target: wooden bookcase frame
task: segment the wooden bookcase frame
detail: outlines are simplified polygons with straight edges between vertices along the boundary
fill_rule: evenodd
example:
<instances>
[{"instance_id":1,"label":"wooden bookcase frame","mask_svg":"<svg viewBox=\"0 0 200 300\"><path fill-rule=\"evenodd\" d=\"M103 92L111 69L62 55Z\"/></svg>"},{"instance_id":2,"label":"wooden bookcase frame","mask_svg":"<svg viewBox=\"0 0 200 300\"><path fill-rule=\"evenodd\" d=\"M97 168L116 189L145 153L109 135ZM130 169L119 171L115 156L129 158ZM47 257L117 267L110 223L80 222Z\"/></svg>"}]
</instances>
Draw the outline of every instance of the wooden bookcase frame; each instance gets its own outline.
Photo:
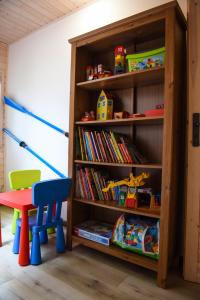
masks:
<instances>
[{"instance_id":1,"label":"wooden bookcase frame","mask_svg":"<svg viewBox=\"0 0 200 300\"><path fill-rule=\"evenodd\" d=\"M67 246L72 250L72 242L75 241L81 244L152 270L157 272L157 281L159 286L166 287L168 270L173 261L176 250L177 227L176 225L179 200L182 196L180 186L181 181L180 177L183 164L181 153L181 147L183 143L183 136L185 100L184 88L185 62L185 43L186 21L176 1L169 3L141 13L72 39L68 42L72 43L71 62L71 82L70 105L69 151L68 174L73 179L74 185L68 204ZM121 121L111 120L105 122L95 121L85 124L85 126L96 126L101 127L105 126L115 128L114 126L121 128L125 126L132 137L135 136L135 128L145 124L146 128L163 128L158 133L154 134L154 141L157 134L161 150L161 161L144 166L136 165L96 163L83 162L76 157L75 136L76 127L84 125L80 118L81 113L90 109L91 101L87 100L88 95L102 88L115 90L121 87L119 94L124 100L124 106L127 99L131 99L128 109L133 112L135 105L141 107L140 101L136 104L138 93L142 102L145 97L145 87L141 91L140 86L153 86L157 85L155 89L159 95L156 99L163 98L165 105L164 117L155 117L133 120L126 119ZM124 172L128 168L136 170L142 167L150 170L154 169L161 174L161 211L132 210L99 201L92 202L76 198L75 191L75 169L77 163L111 169L120 169ZM114 246L107 247L73 235L73 225L81 222L98 212L98 210L111 218L117 213L128 212L134 214L160 218L160 257L158 262L149 258L125 251ZM135 41L142 39L137 49L135 44L133 49L141 51L146 49L151 43L151 37L155 48L157 44L153 41L158 34L166 49L165 66L160 68L119 75L90 82L85 81L85 67L90 63L90 51L97 51L99 62L104 55L98 54L102 51L105 55L105 49L110 49L116 38L115 45L122 44L124 40L127 44L129 35ZM152 153L158 151L159 145L155 145ZM156 94L153 90L151 94L152 98ZM96 104L93 99L93 105L94 109ZM139 133L146 135L139 129ZM146 41L146 47L142 40Z\"/></svg>"}]
</instances>

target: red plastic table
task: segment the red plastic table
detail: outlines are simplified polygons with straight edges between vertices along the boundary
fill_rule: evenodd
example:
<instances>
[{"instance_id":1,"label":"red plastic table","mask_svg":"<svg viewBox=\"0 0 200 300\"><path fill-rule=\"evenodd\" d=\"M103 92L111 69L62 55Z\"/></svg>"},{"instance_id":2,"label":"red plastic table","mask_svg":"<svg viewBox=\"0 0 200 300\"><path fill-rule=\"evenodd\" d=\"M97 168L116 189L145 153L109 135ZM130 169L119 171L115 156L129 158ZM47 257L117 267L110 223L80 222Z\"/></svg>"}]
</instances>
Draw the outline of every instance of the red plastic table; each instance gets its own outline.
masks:
<instances>
[{"instance_id":1,"label":"red plastic table","mask_svg":"<svg viewBox=\"0 0 200 300\"><path fill-rule=\"evenodd\" d=\"M29 265L29 235L28 216L28 212L29 210L35 208L32 204L32 190L30 189L25 189L27 190L12 191L10 192L0 193L0 205L2 205L13 208L19 209L21 212L22 223L21 226L20 242L19 259L19 265L24 266ZM0 225L0 246L2 246L1 235L1 222Z\"/></svg>"}]
</instances>

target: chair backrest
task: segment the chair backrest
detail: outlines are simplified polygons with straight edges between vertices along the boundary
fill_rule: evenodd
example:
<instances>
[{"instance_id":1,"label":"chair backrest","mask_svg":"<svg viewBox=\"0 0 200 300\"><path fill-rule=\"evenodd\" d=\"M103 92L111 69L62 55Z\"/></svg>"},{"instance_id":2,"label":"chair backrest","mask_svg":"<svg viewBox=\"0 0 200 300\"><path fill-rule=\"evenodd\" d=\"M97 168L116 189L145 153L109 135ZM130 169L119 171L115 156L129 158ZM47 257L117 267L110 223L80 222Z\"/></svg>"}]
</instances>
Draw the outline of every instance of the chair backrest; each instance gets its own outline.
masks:
<instances>
[{"instance_id":1,"label":"chair backrest","mask_svg":"<svg viewBox=\"0 0 200 300\"><path fill-rule=\"evenodd\" d=\"M32 187L33 184L40 181L41 177L41 171L39 170L17 170L9 172L9 180L10 188L14 190L17 190L24 189Z\"/></svg>"},{"instance_id":2,"label":"chair backrest","mask_svg":"<svg viewBox=\"0 0 200 300\"><path fill-rule=\"evenodd\" d=\"M37 213L37 217L36 226L40 226L44 223L43 222L44 207L47 206L47 210L46 225L50 226L53 225L52 222L58 222L60 219L61 214L62 202L66 200L69 195L72 182L73 181L69 178L64 178L66 179L58 179L43 181L37 183L33 185L32 190L32 202L34 206L38 207ZM56 204L56 206L55 213L53 218L53 209Z\"/></svg>"}]
</instances>

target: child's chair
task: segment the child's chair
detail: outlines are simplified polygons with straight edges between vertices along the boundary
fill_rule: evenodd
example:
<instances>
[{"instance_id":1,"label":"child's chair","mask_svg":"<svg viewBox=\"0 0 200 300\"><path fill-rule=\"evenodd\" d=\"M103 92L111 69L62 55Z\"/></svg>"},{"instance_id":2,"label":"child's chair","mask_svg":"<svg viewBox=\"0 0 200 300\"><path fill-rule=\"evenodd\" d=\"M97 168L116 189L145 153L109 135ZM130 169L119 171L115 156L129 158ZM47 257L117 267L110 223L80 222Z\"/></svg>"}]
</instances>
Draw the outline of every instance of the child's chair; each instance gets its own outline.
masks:
<instances>
[{"instance_id":1,"label":"child's chair","mask_svg":"<svg viewBox=\"0 0 200 300\"><path fill-rule=\"evenodd\" d=\"M33 184L40 181L41 175L41 171L39 170L17 170L9 172L9 181L10 187L12 190L16 190L27 189L31 187L32 187ZM14 212L12 221L12 225L11 230L14 235L16 231L16 222L17 220L20 216L20 211L16 209L14 209ZM36 214L36 210L34 209L35 212Z\"/></svg>"},{"instance_id":2,"label":"child's chair","mask_svg":"<svg viewBox=\"0 0 200 300\"><path fill-rule=\"evenodd\" d=\"M56 227L56 249L59 254L65 251L65 242L63 228L63 221L61 217L61 213L62 203L67 198L69 194L72 181L69 177L65 179L58 179L39 182L33 185L32 190L32 201L33 205L37 207L37 216L34 222L32 217L29 217L29 228L32 229L32 235L33 235L31 251L31 265L38 265L42 263L41 257L40 243L47 243L48 241L47 229L52 227ZM17 228L15 237L14 246L18 251L19 248L19 244L21 224L21 219L17 219ZM55 213L53 217L53 208L55 204L56 206ZM44 212L44 207L48 206L47 207L47 213Z\"/></svg>"}]
</instances>

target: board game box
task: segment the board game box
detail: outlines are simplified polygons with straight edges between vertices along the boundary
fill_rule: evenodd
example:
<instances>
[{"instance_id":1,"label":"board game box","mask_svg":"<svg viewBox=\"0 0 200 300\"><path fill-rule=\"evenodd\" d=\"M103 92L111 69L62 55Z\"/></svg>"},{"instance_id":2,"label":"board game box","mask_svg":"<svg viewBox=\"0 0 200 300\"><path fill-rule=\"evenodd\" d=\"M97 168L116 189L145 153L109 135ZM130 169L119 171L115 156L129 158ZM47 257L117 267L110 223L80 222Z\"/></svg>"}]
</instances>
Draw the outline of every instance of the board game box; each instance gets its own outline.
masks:
<instances>
[{"instance_id":1,"label":"board game box","mask_svg":"<svg viewBox=\"0 0 200 300\"><path fill-rule=\"evenodd\" d=\"M78 225L73 227L74 234L78 236L104 245L109 246L111 241L112 235L113 226L109 224L100 222L99 221L89 220L87 221L82 223Z\"/></svg>"}]
</instances>

